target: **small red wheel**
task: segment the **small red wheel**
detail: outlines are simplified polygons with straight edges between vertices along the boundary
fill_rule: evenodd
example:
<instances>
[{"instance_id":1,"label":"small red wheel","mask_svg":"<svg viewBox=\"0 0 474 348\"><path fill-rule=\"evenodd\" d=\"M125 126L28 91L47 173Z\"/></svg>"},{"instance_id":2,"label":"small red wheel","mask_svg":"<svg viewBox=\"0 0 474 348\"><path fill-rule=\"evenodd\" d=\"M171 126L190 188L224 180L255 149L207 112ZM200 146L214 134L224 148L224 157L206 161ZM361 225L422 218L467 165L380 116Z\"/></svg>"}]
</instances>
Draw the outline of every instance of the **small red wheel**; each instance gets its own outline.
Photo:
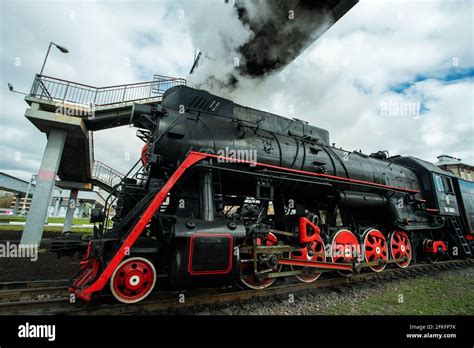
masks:
<instances>
[{"instance_id":1,"label":"small red wheel","mask_svg":"<svg viewBox=\"0 0 474 348\"><path fill-rule=\"evenodd\" d=\"M364 242L363 247L365 261L369 262L388 259L388 249L385 236L378 230L369 228L364 232L363 237ZM376 272L380 272L387 266L385 264L381 266L373 266L369 268Z\"/></svg>"},{"instance_id":2,"label":"small red wheel","mask_svg":"<svg viewBox=\"0 0 474 348\"><path fill-rule=\"evenodd\" d=\"M259 279L255 276L254 271L253 255L243 254L245 253L240 253L241 260L240 265L240 282L245 286L251 289L255 289L257 290L264 289L272 285L276 280L276 278L271 278ZM267 238L256 238L256 244L258 245L273 246L278 244L278 240L276 236L272 233L268 233ZM273 267L273 271L278 271L281 269L281 265L278 264ZM244 245L246 244L244 241Z\"/></svg>"},{"instance_id":3,"label":"small red wheel","mask_svg":"<svg viewBox=\"0 0 474 348\"><path fill-rule=\"evenodd\" d=\"M346 229L340 230L333 236L331 246L331 259L333 263L348 263L352 264L354 259L357 260L360 254L360 245L358 240L356 236L350 231ZM344 276L350 276L354 272L348 271L338 271L338 273Z\"/></svg>"},{"instance_id":4,"label":"small red wheel","mask_svg":"<svg viewBox=\"0 0 474 348\"><path fill-rule=\"evenodd\" d=\"M140 257L133 257L124 260L115 270L110 281L111 290L114 297L119 301L125 303L135 303L140 301L147 297L153 290L156 280L156 272L152 263L147 259Z\"/></svg>"},{"instance_id":5,"label":"small red wheel","mask_svg":"<svg viewBox=\"0 0 474 348\"><path fill-rule=\"evenodd\" d=\"M395 259L405 257L408 259L403 262L398 262L396 263L399 267L404 268L408 267L411 261L412 257L412 253L411 244L408 236L406 232L402 231L393 231L389 237L390 241L390 249L392 258Z\"/></svg>"},{"instance_id":6,"label":"small red wheel","mask_svg":"<svg viewBox=\"0 0 474 348\"><path fill-rule=\"evenodd\" d=\"M290 258L293 259L307 261L318 261L322 262L325 261L326 257L323 239L318 235L315 240L311 243L309 247L300 248L300 250L296 252L292 252ZM316 272L314 268L308 267L295 267L291 266L292 269L302 269L304 274L298 274L294 276L302 282L306 283L310 283L315 281L321 276L322 272Z\"/></svg>"}]
</instances>

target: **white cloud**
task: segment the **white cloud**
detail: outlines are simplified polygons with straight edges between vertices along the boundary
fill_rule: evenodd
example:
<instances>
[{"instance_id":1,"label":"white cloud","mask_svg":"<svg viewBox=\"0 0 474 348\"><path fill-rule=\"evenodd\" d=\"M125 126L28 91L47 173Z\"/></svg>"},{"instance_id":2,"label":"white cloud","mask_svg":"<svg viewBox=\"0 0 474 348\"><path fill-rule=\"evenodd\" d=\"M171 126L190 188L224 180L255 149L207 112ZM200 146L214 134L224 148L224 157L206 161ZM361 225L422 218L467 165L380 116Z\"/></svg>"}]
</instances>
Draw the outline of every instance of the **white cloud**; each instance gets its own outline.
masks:
<instances>
[{"instance_id":1,"label":"white cloud","mask_svg":"<svg viewBox=\"0 0 474 348\"><path fill-rule=\"evenodd\" d=\"M151 80L155 73L173 76L182 76L187 73L192 63L193 46L185 30L185 22L179 19L178 9L173 7L173 3L144 1L140 2L107 2L103 1L89 2L65 2L1 1L0 5L1 35L2 48L1 52L0 101L0 148L2 155L0 162L0 170L12 173L21 166L21 172L15 172L25 178L38 171L46 139L23 115L26 107L21 95L10 93L6 88L7 82L12 82L17 90L28 92L36 72L40 70L48 44L52 41L67 47L71 53L64 55L53 47L46 65L44 74L95 86L105 86ZM95 157L125 173L139 156L142 143L135 136L136 130L126 127L95 133ZM19 163L13 159L17 151L30 160Z\"/></svg>"}]
</instances>

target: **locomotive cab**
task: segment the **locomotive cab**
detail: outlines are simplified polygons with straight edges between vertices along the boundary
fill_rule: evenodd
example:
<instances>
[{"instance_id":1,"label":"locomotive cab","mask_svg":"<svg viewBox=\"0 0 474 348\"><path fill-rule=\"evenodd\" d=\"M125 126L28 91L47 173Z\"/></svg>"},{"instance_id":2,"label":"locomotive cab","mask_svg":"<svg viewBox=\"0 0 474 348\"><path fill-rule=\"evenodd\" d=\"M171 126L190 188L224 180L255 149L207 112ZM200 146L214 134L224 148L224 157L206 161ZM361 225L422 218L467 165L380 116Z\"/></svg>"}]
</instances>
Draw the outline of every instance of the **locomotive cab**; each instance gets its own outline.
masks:
<instances>
[{"instance_id":1,"label":"locomotive cab","mask_svg":"<svg viewBox=\"0 0 474 348\"><path fill-rule=\"evenodd\" d=\"M459 216L459 209L456 198L451 177L433 172L432 177L434 184L435 189L434 192L436 196L437 209L439 210L440 215L455 216Z\"/></svg>"},{"instance_id":2,"label":"locomotive cab","mask_svg":"<svg viewBox=\"0 0 474 348\"><path fill-rule=\"evenodd\" d=\"M441 216L459 216L458 200L455 193L454 188L453 181L455 177L452 173L442 170L433 164L413 157L394 156L390 158L390 161L404 165L414 171L421 184L421 193L426 207L426 211L431 214Z\"/></svg>"}]
</instances>

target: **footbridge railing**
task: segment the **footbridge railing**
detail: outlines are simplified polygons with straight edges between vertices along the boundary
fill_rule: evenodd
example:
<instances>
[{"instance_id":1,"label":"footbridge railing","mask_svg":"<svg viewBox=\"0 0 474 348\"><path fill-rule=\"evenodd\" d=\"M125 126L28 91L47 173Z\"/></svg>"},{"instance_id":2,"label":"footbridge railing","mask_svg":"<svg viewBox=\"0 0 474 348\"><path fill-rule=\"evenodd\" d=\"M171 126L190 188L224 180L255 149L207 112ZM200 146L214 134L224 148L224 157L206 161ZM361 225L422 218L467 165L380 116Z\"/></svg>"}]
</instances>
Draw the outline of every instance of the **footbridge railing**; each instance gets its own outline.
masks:
<instances>
[{"instance_id":1,"label":"footbridge railing","mask_svg":"<svg viewBox=\"0 0 474 348\"><path fill-rule=\"evenodd\" d=\"M57 78L41 75L36 75L29 95L32 97L60 103L71 103L85 106L110 107L120 104L129 104L142 101L161 98L164 92L171 87L179 85L186 85L186 79L170 77L159 75L155 75L152 81L104 87L96 87Z\"/></svg>"}]
</instances>

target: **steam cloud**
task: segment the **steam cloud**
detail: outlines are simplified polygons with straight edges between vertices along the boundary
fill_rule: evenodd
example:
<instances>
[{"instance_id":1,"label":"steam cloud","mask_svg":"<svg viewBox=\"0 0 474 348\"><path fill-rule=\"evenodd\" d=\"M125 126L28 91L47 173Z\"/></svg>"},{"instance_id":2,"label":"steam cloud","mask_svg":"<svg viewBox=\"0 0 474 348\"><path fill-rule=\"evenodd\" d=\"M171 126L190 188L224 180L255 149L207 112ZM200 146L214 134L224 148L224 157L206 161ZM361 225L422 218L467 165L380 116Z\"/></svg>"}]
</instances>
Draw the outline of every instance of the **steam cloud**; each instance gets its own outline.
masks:
<instances>
[{"instance_id":1,"label":"steam cloud","mask_svg":"<svg viewBox=\"0 0 474 348\"><path fill-rule=\"evenodd\" d=\"M236 7L221 0L215 0L211 3L205 5L200 2L186 2L186 20L194 46L202 52L199 61L198 66L192 74L188 76L188 84L194 87L208 90L212 93L223 92L227 97L235 84L235 76L238 71L235 67L241 64L243 57L238 49L254 36L248 25L244 25L239 19Z\"/></svg>"},{"instance_id":2,"label":"steam cloud","mask_svg":"<svg viewBox=\"0 0 474 348\"><path fill-rule=\"evenodd\" d=\"M333 24L333 19L323 11L315 11L316 6L307 1L301 1L295 11L290 12L291 8L280 5L270 8L270 2L254 0L241 0L236 3L231 1L216 0L205 4L199 3L185 4L186 20L193 43L202 53L197 66L188 78L189 85L240 102L248 103L257 95L263 96L277 93L286 87L282 78L275 72L280 72L317 38Z\"/></svg>"}]
</instances>

